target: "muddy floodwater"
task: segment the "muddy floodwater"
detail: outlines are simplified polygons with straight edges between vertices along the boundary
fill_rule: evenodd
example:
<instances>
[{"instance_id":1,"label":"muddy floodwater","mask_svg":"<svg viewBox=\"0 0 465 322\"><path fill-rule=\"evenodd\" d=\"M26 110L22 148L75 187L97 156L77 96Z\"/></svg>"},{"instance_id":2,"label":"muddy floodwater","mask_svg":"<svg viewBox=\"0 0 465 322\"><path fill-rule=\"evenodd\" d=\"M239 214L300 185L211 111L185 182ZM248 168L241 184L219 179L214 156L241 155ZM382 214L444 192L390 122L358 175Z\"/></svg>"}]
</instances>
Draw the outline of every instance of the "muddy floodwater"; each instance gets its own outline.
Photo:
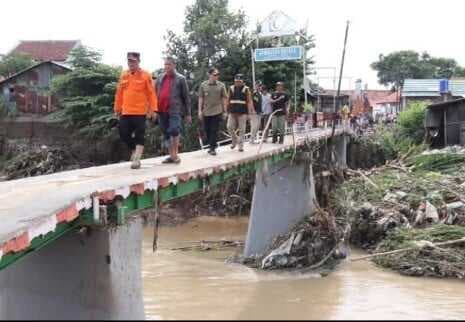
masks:
<instances>
[{"instance_id":1,"label":"muddy floodwater","mask_svg":"<svg viewBox=\"0 0 465 322\"><path fill-rule=\"evenodd\" d=\"M234 250L208 252L204 253L171 251L170 249L186 246L187 242L206 240L244 240L248 222L246 218L234 219L225 219L202 217L181 226L160 229L159 250L155 255L152 251L152 229L146 229L144 236L143 269L144 295L147 319L323 319L465 319L465 282L459 281L410 278L379 268L370 262L344 263L330 276L323 278L318 275L303 275L286 273L260 272L238 265L225 264L225 260ZM364 255L359 251L353 250L351 256Z\"/></svg>"}]
</instances>

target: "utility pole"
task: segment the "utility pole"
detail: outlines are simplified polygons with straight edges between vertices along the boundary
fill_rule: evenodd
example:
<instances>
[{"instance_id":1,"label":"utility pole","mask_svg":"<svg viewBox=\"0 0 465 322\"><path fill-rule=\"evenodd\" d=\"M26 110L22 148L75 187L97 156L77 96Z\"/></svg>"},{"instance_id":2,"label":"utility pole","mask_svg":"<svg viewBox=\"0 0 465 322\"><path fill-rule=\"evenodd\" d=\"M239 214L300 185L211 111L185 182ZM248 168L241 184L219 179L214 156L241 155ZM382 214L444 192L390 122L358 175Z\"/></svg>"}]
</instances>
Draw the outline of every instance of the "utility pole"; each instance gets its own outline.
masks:
<instances>
[{"instance_id":1,"label":"utility pole","mask_svg":"<svg viewBox=\"0 0 465 322\"><path fill-rule=\"evenodd\" d=\"M294 111L296 114L297 110L297 74L295 70L294 75ZM304 93L305 91L305 85L304 87Z\"/></svg>"},{"instance_id":2,"label":"utility pole","mask_svg":"<svg viewBox=\"0 0 465 322\"><path fill-rule=\"evenodd\" d=\"M346 49L348 37L350 21L347 21L344 44L341 63L340 74L337 93L337 97L335 111L335 116L336 116L340 108L340 95L342 78L345 60ZM333 138L335 134L336 124L335 119L333 122L332 132L332 136Z\"/></svg>"}]
</instances>

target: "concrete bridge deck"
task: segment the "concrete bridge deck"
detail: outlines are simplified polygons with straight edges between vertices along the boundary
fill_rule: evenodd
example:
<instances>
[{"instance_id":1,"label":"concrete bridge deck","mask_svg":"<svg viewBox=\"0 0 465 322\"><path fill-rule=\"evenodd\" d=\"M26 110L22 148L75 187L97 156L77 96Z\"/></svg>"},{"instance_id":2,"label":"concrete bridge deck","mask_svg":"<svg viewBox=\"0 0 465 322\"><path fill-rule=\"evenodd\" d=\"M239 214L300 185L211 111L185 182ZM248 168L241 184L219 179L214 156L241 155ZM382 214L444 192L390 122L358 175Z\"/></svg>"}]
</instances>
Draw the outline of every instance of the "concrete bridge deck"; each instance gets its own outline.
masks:
<instances>
[{"instance_id":1,"label":"concrete bridge deck","mask_svg":"<svg viewBox=\"0 0 465 322\"><path fill-rule=\"evenodd\" d=\"M245 145L245 152L232 151L228 145L218 149L219 154L215 157L208 155L205 150L181 154L182 163L178 165L162 165L163 157L143 160L141 170L131 170L128 163L123 163L59 173L51 175L24 179L0 183L0 269L4 268L30 251L38 249L58 238L72 228L77 228L76 224L83 211L91 212L99 203L112 202L118 195L125 199L132 195L142 195L149 193L165 191L164 197L159 199L164 202L182 195L176 195L176 187L181 184L227 172L258 161L268 160L293 151L294 145L302 145L306 139L316 142L331 136L331 129L314 129L305 135L287 136L284 145L264 144L259 152L259 145ZM345 132L339 128L335 134L340 135ZM184 196L193 191L197 188L184 192Z\"/></svg>"}]
</instances>

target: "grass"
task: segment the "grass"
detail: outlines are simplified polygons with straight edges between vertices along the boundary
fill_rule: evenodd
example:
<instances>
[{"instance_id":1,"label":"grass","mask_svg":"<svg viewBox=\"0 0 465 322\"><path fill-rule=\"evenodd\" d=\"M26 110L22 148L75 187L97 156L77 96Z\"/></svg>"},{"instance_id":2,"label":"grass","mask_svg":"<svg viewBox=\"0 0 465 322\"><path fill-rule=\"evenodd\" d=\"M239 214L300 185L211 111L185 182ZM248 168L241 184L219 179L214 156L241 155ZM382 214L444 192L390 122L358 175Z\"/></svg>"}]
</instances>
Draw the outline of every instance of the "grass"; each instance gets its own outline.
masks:
<instances>
[{"instance_id":1,"label":"grass","mask_svg":"<svg viewBox=\"0 0 465 322\"><path fill-rule=\"evenodd\" d=\"M385 240L381 242L378 248L381 252L390 251L412 247L416 241L429 241L434 243L438 243L448 241L457 240L465 237L465 227L445 225L438 225L423 229L397 229L388 234Z\"/></svg>"},{"instance_id":2,"label":"grass","mask_svg":"<svg viewBox=\"0 0 465 322\"><path fill-rule=\"evenodd\" d=\"M426 155L418 155L412 158L408 162L410 166L413 166L415 171L437 171L448 174L449 173L453 173L457 166L461 164L465 164L465 155L460 154L448 153L440 153L442 154Z\"/></svg>"}]
</instances>

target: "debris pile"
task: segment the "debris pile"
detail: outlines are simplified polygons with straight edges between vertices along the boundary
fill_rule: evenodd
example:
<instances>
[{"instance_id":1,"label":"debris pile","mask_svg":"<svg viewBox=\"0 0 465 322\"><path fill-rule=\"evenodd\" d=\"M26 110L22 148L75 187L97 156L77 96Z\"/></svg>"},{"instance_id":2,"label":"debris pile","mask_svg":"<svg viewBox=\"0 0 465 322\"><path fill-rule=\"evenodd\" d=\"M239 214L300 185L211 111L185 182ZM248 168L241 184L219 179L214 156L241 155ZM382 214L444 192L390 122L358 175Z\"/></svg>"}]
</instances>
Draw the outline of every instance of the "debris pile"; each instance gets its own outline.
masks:
<instances>
[{"instance_id":1,"label":"debris pile","mask_svg":"<svg viewBox=\"0 0 465 322\"><path fill-rule=\"evenodd\" d=\"M465 227L455 226L436 225L426 229L401 229L393 231L377 248L375 252L382 252L418 246L408 251L390 255L375 258L374 262L380 265L397 271L406 276L452 278L465 279L465 243L459 243L448 246L436 246L435 243L460 240L465 237Z\"/></svg>"},{"instance_id":2,"label":"debris pile","mask_svg":"<svg viewBox=\"0 0 465 322\"><path fill-rule=\"evenodd\" d=\"M332 198L334 207L348 214L352 226L351 242L371 252L387 252L409 247L418 242L428 242L432 243L456 240L465 237L465 149L461 147L449 147L442 150L428 151L408 158L403 161L395 161L369 171L347 171L348 180L335 191ZM442 247L435 247L431 244L404 252L374 258L377 264L394 269L405 275L465 278L465 245L458 243Z\"/></svg>"},{"instance_id":3,"label":"debris pile","mask_svg":"<svg viewBox=\"0 0 465 322\"><path fill-rule=\"evenodd\" d=\"M71 154L61 149L43 147L37 151L31 151L22 153L10 160L4 170L5 175L7 180L12 180L26 177L30 177L49 174L79 168L75 159Z\"/></svg>"},{"instance_id":4,"label":"debris pile","mask_svg":"<svg viewBox=\"0 0 465 322\"><path fill-rule=\"evenodd\" d=\"M345 220L339 220L325 211L319 209L315 214L307 217L292 229L290 233L276 238L269 249L264 256L244 262L247 265L265 270L281 270L285 269L298 270L312 270L324 267L332 267L339 261L346 258L348 254L346 242L350 233L350 228Z\"/></svg>"}]
</instances>

